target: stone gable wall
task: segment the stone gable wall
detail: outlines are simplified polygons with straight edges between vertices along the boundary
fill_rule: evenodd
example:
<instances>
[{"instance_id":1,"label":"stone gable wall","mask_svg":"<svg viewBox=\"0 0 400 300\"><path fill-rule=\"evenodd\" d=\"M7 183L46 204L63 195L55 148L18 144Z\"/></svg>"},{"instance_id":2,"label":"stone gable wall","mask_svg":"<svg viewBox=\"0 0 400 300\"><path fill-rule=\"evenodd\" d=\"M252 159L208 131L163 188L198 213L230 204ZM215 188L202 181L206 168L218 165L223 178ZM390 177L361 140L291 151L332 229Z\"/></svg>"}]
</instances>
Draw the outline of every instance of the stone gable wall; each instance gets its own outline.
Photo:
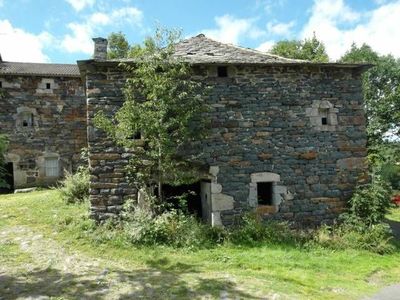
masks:
<instances>
[{"instance_id":1,"label":"stone gable wall","mask_svg":"<svg viewBox=\"0 0 400 300\"><path fill-rule=\"evenodd\" d=\"M0 76L2 83L2 91L6 94L0 101L0 132L8 135L10 142L6 160L13 163L14 188L18 188L54 184L60 177L50 177L46 175L45 165L48 158L58 160L59 172L61 177L64 169L69 171L76 170L80 160L80 153L82 148L87 147L86 128L86 99L82 82L80 78L25 76ZM30 123L24 127L24 122Z\"/></svg>"},{"instance_id":2,"label":"stone gable wall","mask_svg":"<svg viewBox=\"0 0 400 300\"><path fill-rule=\"evenodd\" d=\"M196 66L196 78L214 86L212 93L206 100L212 106L209 115L212 125L210 137L202 143L203 161L210 169L213 225L231 225L235 216L248 209L255 208L267 218L282 219L306 225L332 221L343 209L358 181L366 180L364 173L365 168L366 146L365 120L361 87L360 72L353 69L304 66L281 67L261 66L229 66L230 78L215 77L214 66ZM97 110L102 110L112 115L122 103L121 89L124 83L124 77L114 66L92 66L87 75L87 86L90 158L92 174L91 183L92 214L98 219L109 217L119 211L125 198L135 197L136 191L130 188L125 177L124 166L132 153L128 153L107 140L101 132L92 127L92 118ZM274 184L274 209L257 207L257 183L264 178ZM324 115L328 124L320 124Z\"/></svg>"}]
</instances>

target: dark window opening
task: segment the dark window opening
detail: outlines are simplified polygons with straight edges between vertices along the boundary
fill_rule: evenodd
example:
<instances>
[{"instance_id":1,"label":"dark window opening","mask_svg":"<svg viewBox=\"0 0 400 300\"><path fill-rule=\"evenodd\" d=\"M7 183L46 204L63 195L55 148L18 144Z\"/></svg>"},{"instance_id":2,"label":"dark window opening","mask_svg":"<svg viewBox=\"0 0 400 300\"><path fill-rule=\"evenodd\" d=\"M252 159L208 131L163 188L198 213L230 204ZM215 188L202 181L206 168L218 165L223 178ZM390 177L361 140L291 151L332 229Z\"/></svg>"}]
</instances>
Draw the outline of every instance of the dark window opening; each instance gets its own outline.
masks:
<instances>
[{"instance_id":1,"label":"dark window opening","mask_svg":"<svg viewBox=\"0 0 400 300\"><path fill-rule=\"evenodd\" d=\"M322 117L321 120L322 125L328 125L328 122L327 117Z\"/></svg>"},{"instance_id":2,"label":"dark window opening","mask_svg":"<svg viewBox=\"0 0 400 300\"><path fill-rule=\"evenodd\" d=\"M5 181L8 186L3 188L0 188L0 193L11 193L14 189L14 183L13 168L13 164L11 161L10 163L6 163L4 166L5 172Z\"/></svg>"},{"instance_id":3,"label":"dark window opening","mask_svg":"<svg viewBox=\"0 0 400 300\"><path fill-rule=\"evenodd\" d=\"M51 84L50 83L46 83L46 89L51 89Z\"/></svg>"},{"instance_id":4,"label":"dark window opening","mask_svg":"<svg viewBox=\"0 0 400 300\"><path fill-rule=\"evenodd\" d=\"M193 184L187 184L176 186L165 184L162 187L163 196L164 200L168 203L174 208L180 208L180 199L182 195L186 195L185 196L187 203L186 207L189 214L192 214L202 219L201 193L201 182L197 182ZM156 193L157 196L157 190Z\"/></svg>"},{"instance_id":5,"label":"dark window opening","mask_svg":"<svg viewBox=\"0 0 400 300\"><path fill-rule=\"evenodd\" d=\"M2 88L2 81L0 81L0 88Z\"/></svg>"},{"instance_id":6,"label":"dark window opening","mask_svg":"<svg viewBox=\"0 0 400 300\"><path fill-rule=\"evenodd\" d=\"M228 77L228 70L226 66L219 66L217 69L218 78L219 77Z\"/></svg>"},{"instance_id":7,"label":"dark window opening","mask_svg":"<svg viewBox=\"0 0 400 300\"><path fill-rule=\"evenodd\" d=\"M28 121L27 120L23 120L23 124L22 122L23 127L28 127Z\"/></svg>"},{"instance_id":8,"label":"dark window opening","mask_svg":"<svg viewBox=\"0 0 400 300\"><path fill-rule=\"evenodd\" d=\"M258 182L257 185L257 193L258 205L273 205L273 183L271 182Z\"/></svg>"}]
</instances>

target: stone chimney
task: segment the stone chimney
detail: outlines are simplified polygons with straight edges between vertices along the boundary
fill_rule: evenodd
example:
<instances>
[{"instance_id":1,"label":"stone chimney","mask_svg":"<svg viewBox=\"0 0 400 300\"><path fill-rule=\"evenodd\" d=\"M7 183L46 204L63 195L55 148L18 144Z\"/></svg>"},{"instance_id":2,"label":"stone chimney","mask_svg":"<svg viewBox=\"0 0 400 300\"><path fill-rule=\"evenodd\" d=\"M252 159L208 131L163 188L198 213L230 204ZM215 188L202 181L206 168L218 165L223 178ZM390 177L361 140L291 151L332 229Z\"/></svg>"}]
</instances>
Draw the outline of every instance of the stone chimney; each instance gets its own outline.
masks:
<instances>
[{"instance_id":1,"label":"stone chimney","mask_svg":"<svg viewBox=\"0 0 400 300\"><path fill-rule=\"evenodd\" d=\"M108 43L107 39L99 37L98 38L94 38L92 39L94 42L94 50L93 59L98 60L106 60L107 58L107 49Z\"/></svg>"}]
</instances>

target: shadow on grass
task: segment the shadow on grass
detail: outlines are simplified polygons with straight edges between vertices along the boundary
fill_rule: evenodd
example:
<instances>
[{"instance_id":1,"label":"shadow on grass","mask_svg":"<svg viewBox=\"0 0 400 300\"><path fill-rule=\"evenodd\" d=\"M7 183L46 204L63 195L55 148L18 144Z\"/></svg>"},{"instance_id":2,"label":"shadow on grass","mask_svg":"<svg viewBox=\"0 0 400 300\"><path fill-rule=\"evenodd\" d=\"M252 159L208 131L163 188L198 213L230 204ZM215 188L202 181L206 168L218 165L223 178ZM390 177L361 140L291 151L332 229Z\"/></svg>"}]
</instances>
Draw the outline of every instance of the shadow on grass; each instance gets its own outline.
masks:
<instances>
[{"instance_id":1,"label":"shadow on grass","mask_svg":"<svg viewBox=\"0 0 400 300\"><path fill-rule=\"evenodd\" d=\"M167 259L148 261L149 268L130 271L114 269L98 275L92 273L74 274L50 268L44 269L37 269L14 276L5 275L0 273L0 299L17 299L29 297L35 298L46 297L74 299L187 299L220 298L261 299L257 296L241 291L233 281L225 278L201 278L197 276L192 280L185 280L182 275L198 273L193 266L179 263L171 265L167 268L161 267L170 263Z\"/></svg>"}]
</instances>

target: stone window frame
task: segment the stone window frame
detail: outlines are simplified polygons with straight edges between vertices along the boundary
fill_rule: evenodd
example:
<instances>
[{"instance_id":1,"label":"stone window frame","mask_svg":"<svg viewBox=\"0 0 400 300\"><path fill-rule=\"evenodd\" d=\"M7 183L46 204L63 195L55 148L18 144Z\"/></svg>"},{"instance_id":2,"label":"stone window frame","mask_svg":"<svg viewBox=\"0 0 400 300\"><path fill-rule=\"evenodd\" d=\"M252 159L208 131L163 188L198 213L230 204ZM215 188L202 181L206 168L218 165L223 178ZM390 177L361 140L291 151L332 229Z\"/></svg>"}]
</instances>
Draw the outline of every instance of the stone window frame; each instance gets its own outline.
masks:
<instances>
[{"instance_id":1,"label":"stone window frame","mask_svg":"<svg viewBox=\"0 0 400 300\"><path fill-rule=\"evenodd\" d=\"M60 177L60 161L59 156L46 156L44 159L44 167L45 177L51 177L56 178ZM56 165L54 166L49 164L50 162L52 162L50 163L56 162Z\"/></svg>"},{"instance_id":2,"label":"stone window frame","mask_svg":"<svg viewBox=\"0 0 400 300\"><path fill-rule=\"evenodd\" d=\"M61 158L59 154L55 152L46 152L48 151L44 152L42 156L40 156L37 160L37 164L40 170L41 175L45 178L53 179L60 178L62 174L61 169ZM57 160L58 162L58 172L57 176L50 176L47 174L46 163L49 160Z\"/></svg>"},{"instance_id":3,"label":"stone window frame","mask_svg":"<svg viewBox=\"0 0 400 300\"><path fill-rule=\"evenodd\" d=\"M306 108L306 116L308 116L310 120L311 124L315 130L320 131L334 131L337 129L338 121L337 114L338 116L339 109L334 106L330 101L326 100L314 100L310 108ZM326 120L326 124L322 124L324 123L324 119Z\"/></svg>"},{"instance_id":4,"label":"stone window frame","mask_svg":"<svg viewBox=\"0 0 400 300\"><path fill-rule=\"evenodd\" d=\"M59 88L58 84L55 82L54 78L41 78L41 80L38 85L36 91L37 94L49 94L53 93L54 89L55 89ZM48 85L50 85L50 88L48 88Z\"/></svg>"},{"instance_id":5,"label":"stone window frame","mask_svg":"<svg viewBox=\"0 0 400 300\"><path fill-rule=\"evenodd\" d=\"M16 115L14 116L16 123L16 127L18 130L29 131L34 129L38 127L38 116L36 108L31 108L23 106L24 107L19 107L18 106ZM30 119L28 126L23 125L27 118Z\"/></svg>"},{"instance_id":6,"label":"stone window frame","mask_svg":"<svg viewBox=\"0 0 400 300\"><path fill-rule=\"evenodd\" d=\"M281 184L281 179L279 174L270 172L259 172L250 174L249 192L248 201L249 206L255 209L258 213L263 214L267 214L274 213L278 212L281 202L285 199L291 199L292 195L288 191L286 187ZM272 195L273 197L272 201L272 205L259 205L257 197L258 196L257 187L257 183L261 182L265 182L272 183Z\"/></svg>"}]
</instances>

